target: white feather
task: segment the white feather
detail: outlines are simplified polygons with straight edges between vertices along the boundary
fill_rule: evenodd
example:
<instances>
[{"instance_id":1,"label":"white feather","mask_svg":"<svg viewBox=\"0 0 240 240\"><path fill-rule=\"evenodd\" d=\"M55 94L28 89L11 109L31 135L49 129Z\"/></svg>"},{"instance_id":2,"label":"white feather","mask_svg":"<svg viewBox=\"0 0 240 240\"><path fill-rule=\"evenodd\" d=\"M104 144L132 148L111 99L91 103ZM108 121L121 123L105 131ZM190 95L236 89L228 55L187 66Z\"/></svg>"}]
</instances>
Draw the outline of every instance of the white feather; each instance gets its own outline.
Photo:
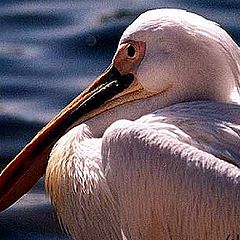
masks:
<instances>
[{"instance_id":1,"label":"white feather","mask_svg":"<svg viewBox=\"0 0 240 240\"><path fill-rule=\"evenodd\" d=\"M221 103L196 102L190 103L178 104L143 117L133 122L120 120L108 128L103 137L103 163L106 168L107 181L111 191L119 203L120 215L123 231L127 239L135 240L140 239L226 239L228 233L235 235L239 233L240 211L239 207L240 195L240 153L239 149L240 143L240 132L239 121L240 106Z\"/></svg>"}]
</instances>

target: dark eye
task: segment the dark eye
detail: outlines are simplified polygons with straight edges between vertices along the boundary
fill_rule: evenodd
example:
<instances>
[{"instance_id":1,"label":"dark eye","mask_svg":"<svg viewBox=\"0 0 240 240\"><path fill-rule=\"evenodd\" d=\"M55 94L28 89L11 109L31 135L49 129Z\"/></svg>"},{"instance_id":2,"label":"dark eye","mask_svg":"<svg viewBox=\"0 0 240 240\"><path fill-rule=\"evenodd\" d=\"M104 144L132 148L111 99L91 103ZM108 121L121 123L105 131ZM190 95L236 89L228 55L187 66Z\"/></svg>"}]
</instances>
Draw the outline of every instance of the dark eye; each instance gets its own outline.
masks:
<instances>
[{"instance_id":1,"label":"dark eye","mask_svg":"<svg viewBox=\"0 0 240 240\"><path fill-rule=\"evenodd\" d=\"M128 49L127 47L127 52L128 56L132 58L133 57L135 56L136 51L133 45L129 44Z\"/></svg>"}]
</instances>

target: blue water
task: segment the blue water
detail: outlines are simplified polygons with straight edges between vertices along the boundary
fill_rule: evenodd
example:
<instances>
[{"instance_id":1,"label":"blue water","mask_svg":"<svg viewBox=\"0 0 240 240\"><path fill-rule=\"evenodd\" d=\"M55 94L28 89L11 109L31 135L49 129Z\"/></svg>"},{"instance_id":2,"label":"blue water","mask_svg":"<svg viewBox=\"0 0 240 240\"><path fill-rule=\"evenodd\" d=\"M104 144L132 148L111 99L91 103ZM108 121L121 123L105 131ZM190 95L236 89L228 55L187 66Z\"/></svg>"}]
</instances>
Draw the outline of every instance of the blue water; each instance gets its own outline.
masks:
<instances>
[{"instance_id":1,"label":"blue water","mask_svg":"<svg viewBox=\"0 0 240 240\"><path fill-rule=\"evenodd\" d=\"M87 0L63 1L51 0L47 1L9 0L0 0L0 168L6 165L14 156L41 128L49 120L72 99L76 96L97 76L109 65L121 34L126 27L136 16L147 9L166 7L187 9L200 14L219 23L226 29L236 42L240 43L240 0L221 1L217 0L207 1L182 0L178 1L171 0L167 1L143 1L139 0L117 1L95 1ZM66 235L62 234L56 222L51 208L44 193L42 179L34 189L10 209L0 214L0 239L66 239Z\"/></svg>"}]
</instances>

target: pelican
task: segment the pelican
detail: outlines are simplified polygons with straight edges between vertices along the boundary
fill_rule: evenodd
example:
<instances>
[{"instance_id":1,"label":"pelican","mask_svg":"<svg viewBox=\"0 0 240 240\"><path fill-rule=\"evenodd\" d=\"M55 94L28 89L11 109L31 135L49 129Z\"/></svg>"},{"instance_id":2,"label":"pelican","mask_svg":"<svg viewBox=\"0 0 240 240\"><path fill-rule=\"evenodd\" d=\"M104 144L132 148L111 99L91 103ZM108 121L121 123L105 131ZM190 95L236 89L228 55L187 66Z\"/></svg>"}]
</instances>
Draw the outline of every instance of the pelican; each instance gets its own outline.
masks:
<instances>
[{"instance_id":1,"label":"pelican","mask_svg":"<svg viewBox=\"0 0 240 240\"><path fill-rule=\"evenodd\" d=\"M0 209L5 210L32 187L45 172L46 188L59 220L64 229L74 239L112 239L142 240L153 239L232 239L240 234L240 107L237 103L238 91L233 98L233 90L239 90L240 80L240 52L238 46L219 25L196 14L176 9L158 9L147 11L138 17L124 32L110 66L100 77L45 126L2 172L0 178Z\"/></svg>"}]
</instances>

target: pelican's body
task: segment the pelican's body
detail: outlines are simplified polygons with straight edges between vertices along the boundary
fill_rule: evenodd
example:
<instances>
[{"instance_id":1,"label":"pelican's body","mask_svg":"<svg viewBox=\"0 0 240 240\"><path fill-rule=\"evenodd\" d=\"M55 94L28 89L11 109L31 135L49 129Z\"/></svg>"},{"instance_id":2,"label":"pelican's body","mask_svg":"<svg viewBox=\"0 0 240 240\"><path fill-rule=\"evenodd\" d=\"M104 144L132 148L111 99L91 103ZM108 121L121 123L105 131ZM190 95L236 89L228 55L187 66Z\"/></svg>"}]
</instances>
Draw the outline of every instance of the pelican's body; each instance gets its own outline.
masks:
<instances>
[{"instance_id":1,"label":"pelican's body","mask_svg":"<svg viewBox=\"0 0 240 240\"><path fill-rule=\"evenodd\" d=\"M121 38L110 68L44 128L2 173L0 179L0 209L7 207L27 190L45 170L47 157L53 145L46 173L46 187L59 219L65 230L75 239L125 239L129 240L168 239L227 239L237 237L240 231L240 105L233 103L232 91L239 89L240 77L240 55L238 47L227 33L216 24L195 14L180 10L159 9L149 11L143 14L126 29ZM240 99L237 90L235 99Z\"/></svg>"},{"instance_id":2,"label":"pelican's body","mask_svg":"<svg viewBox=\"0 0 240 240\"><path fill-rule=\"evenodd\" d=\"M79 125L67 133L58 143L52 151L46 175L46 185L61 222L70 233L74 239L122 239L121 228L127 239L225 239L230 232L232 236L237 236L240 230L240 169L240 117L240 106L216 102L202 101L177 104L154 112L140 118L135 121L123 120L116 121L106 130L102 138L94 138L89 126L85 124ZM63 201L67 203L65 209Z\"/></svg>"}]
</instances>

